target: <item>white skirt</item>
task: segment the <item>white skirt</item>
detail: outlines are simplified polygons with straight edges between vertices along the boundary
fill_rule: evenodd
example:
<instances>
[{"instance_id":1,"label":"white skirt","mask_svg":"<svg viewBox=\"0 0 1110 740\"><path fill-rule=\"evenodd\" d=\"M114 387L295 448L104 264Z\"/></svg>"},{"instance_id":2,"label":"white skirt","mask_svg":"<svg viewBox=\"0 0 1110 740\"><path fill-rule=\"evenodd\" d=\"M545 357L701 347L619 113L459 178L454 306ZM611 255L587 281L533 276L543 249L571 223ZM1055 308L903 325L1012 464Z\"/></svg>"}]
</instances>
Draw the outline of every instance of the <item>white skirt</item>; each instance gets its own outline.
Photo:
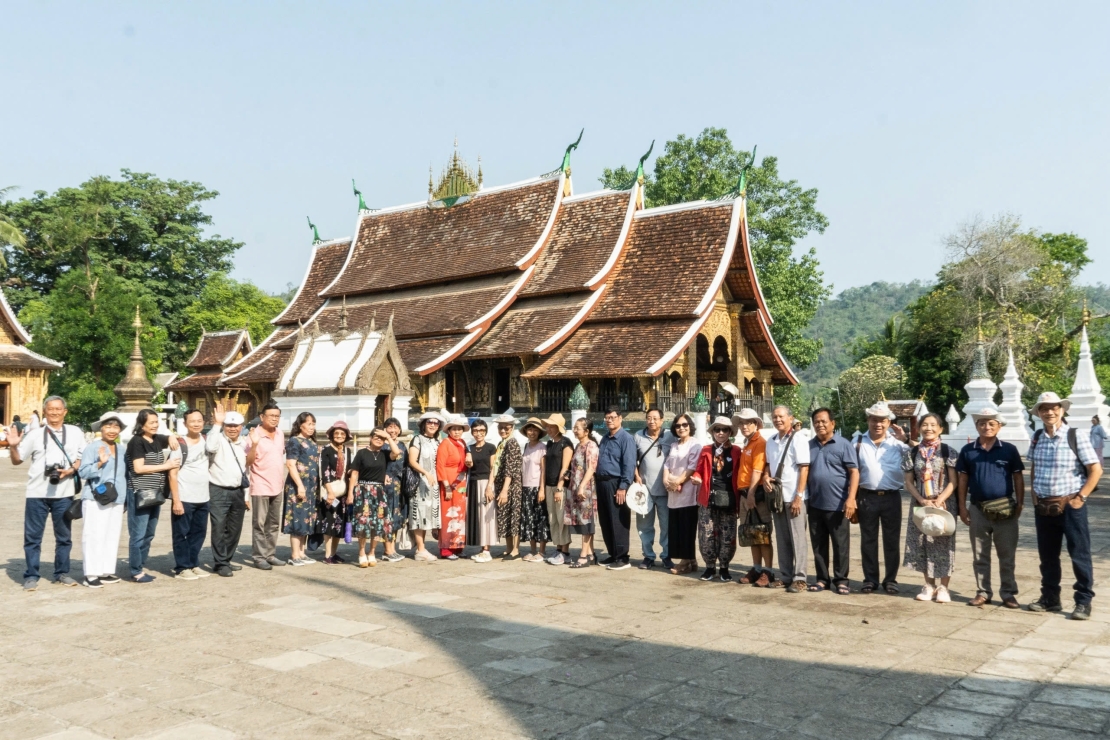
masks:
<instances>
[{"instance_id":1,"label":"white skirt","mask_svg":"<svg viewBox=\"0 0 1110 740\"><path fill-rule=\"evenodd\" d=\"M115 574L117 562L124 508L123 503L114 503L104 506L95 501L83 500L82 505L83 528L82 534L83 571L86 577L96 577Z\"/></svg>"}]
</instances>

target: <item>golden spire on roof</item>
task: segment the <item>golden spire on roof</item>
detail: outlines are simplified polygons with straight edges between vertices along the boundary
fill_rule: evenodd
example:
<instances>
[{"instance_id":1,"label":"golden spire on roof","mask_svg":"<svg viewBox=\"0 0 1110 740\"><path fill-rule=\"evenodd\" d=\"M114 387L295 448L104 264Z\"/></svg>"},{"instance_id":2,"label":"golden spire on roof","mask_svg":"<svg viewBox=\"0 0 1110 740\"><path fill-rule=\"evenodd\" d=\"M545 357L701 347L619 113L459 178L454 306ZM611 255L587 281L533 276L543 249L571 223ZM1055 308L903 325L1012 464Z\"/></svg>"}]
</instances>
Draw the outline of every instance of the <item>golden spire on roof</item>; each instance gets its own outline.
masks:
<instances>
[{"instance_id":1,"label":"golden spire on roof","mask_svg":"<svg viewBox=\"0 0 1110 740\"><path fill-rule=\"evenodd\" d=\"M477 175L460 155L458 149L457 135L454 140L454 150L447 166L443 168L438 183L433 184L433 180L430 169L429 186L429 200L436 200L456 198L475 192L480 189L482 182L482 176L479 156L479 166Z\"/></svg>"}]
</instances>

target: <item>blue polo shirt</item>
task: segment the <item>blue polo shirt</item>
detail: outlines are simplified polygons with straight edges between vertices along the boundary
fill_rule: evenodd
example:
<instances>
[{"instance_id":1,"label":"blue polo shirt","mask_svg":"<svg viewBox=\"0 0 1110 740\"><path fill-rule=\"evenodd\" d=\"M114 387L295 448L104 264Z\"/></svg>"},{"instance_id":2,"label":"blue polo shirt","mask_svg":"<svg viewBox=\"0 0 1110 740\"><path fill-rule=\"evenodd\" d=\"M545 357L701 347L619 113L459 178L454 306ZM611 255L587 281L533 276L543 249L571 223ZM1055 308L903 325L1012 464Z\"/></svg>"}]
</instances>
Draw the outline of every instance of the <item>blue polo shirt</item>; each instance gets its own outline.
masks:
<instances>
[{"instance_id":1,"label":"blue polo shirt","mask_svg":"<svg viewBox=\"0 0 1110 740\"><path fill-rule=\"evenodd\" d=\"M823 444L815 437L810 441L810 463L807 483L808 507L828 511L837 511L843 509L848 495L848 482L851 469L858 469L858 463L855 451L851 443L842 436L835 434L830 440Z\"/></svg>"},{"instance_id":2,"label":"blue polo shirt","mask_svg":"<svg viewBox=\"0 0 1110 740\"><path fill-rule=\"evenodd\" d=\"M1013 444L997 439L989 450L983 448L978 439L962 448L956 463L956 472L968 474L968 496L970 501L975 503L997 499L1014 495L1013 473L1024 471L1024 465L1019 451Z\"/></svg>"}]
</instances>

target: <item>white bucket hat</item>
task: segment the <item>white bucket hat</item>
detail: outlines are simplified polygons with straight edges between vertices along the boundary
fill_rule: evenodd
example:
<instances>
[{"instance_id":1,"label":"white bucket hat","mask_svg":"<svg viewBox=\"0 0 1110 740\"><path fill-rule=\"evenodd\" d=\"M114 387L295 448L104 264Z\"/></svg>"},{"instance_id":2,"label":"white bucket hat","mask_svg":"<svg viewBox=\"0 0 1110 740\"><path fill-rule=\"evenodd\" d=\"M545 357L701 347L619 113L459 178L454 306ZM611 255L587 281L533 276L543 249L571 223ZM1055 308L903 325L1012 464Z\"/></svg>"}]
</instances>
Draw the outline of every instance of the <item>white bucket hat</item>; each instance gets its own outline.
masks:
<instances>
[{"instance_id":1,"label":"white bucket hat","mask_svg":"<svg viewBox=\"0 0 1110 740\"><path fill-rule=\"evenodd\" d=\"M107 411L102 414L96 422L92 423L90 427L92 431L99 431L104 424L109 421L115 421L122 431L126 426L116 411Z\"/></svg>"},{"instance_id":2,"label":"white bucket hat","mask_svg":"<svg viewBox=\"0 0 1110 740\"><path fill-rule=\"evenodd\" d=\"M631 510L639 515L643 516L647 514L649 509L649 493L647 487L641 483L632 483L626 491L626 496L625 500L626 504Z\"/></svg>"},{"instance_id":3,"label":"white bucket hat","mask_svg":"<svg viewBox=\"0 0 1110 740\"><path fill-rule=\"evenodd\" d=\"M437 411L429 411L422 414L419 418L418 422L423 422L429 420L435 420L443 424L445 420L443 415L442 415Z\"/></svg>"},{"instance_id":4,"label":"white bucket hat","mask_svg":"<svg viewBox=\"0 0 1110 740\"><path fill-rule=\"evenodd\" d=\"M1061 399L1055 392L1047 391L1039 395L1036 402L1031 409L1032 415L1039 415L1041 406L1060 405L1064 413L1068 412L1071 406L1070 400L1066 399Z\"/></svg>"},{"instance_id":5,"label":"white bucket hat","mask_svg":"<svg viewBox=\"0 0 1110 740\"><path fill-rule=\"evenodd\" d=\"M501 414L492 418L492 423L497 424L511 424L515 426L517 424L517 420L514 415L514 410L511 407Z\"/></svg>"},{"instance_id":6,"label":"white bucket hat","mask_svg":"<svg viewBox=\"0 0 1110 740\"><path fill-rule=\"evenodd\" d=\"M731 420L727 417L723 416L717 416L709 426L709 432L712 433L716 427L724 427L728 429L731 434L736 433Z\"/></svg>"},{"instance_id":7,"label":"white bucket hat","mask_svg":"<svg viewBox=\"0 0 1110 740\"><path fill-rule=\"evenodd\" d=\"M865 413L867 417L876 417L885 418L894 421L897 417L890 409L887 403L880 401L868 408Z\"/></svg>"},{"instance_id":8,"label":"white bucket hat","mask_svg":"<svg viewBox=\"0 0 1110 740\"><path fill-rule=\"evenodd\" d=\"M956 527L955 519L951 513L944 508L928 506L913 507L913 521L915 526L921 533L931 537L948 536L954 534Z\"/></svg>"},{"instance_id":9,"label":"white bucket hat","mask_svg":"<svg viewBox=\"0 0 1110 740\"><path fill-rule=\"evenodd\" d=\"M459 427L466 431L470 431L470 426L468 418L462 414L455 414L450 416L444 421L443 426L444 432L454 427Z\"/></svg>"},{"instance_id":10,"label":"white bucket hat","mask_svg":"<svg viewBox=\"0 0 1110 740\"><path fill-rule=\"evenodd\" d=\"M750 408L745 408L732 416L731 421L731 425L734 430L738 429L742 421L757 421L761 429L765 425L762 418L757 412Z\"/></svg>"},{"instance_id":11,"label":"white bucket hat","mask_svg":"<svg viewBox=\"0 0 1110 740\"><path fill-rule=\"evenodd\" d=\"M978 413L972 413L971 415L974 422L976 423L980 421L996 421L1001 426L1005 426L1006 423L997 410L988 410Z\"/></svg>"}]
</instances>

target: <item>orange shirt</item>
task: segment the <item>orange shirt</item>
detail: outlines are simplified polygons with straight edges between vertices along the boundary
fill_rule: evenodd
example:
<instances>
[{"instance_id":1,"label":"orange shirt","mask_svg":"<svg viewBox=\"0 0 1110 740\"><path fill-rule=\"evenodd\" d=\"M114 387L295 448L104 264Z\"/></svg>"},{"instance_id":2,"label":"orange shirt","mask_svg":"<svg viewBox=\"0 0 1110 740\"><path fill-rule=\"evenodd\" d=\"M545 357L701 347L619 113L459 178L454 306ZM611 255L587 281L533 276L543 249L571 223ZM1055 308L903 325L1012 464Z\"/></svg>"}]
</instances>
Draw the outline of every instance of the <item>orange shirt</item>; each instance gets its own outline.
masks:
<instances>
[{"instance_id":1,"label":"orange shirt","mask_svg":"<svg viewBox=\"0 0 1110 740\"><path fill-rule=\"evenodd\" d=\"M737 482L739 494L745 496L753 481L753 474L758 479L765 467L766 449L766 442L760 433L756 432L747 442L745 447L741 450L740 468Z\"/></svg>"}]
</instances>

